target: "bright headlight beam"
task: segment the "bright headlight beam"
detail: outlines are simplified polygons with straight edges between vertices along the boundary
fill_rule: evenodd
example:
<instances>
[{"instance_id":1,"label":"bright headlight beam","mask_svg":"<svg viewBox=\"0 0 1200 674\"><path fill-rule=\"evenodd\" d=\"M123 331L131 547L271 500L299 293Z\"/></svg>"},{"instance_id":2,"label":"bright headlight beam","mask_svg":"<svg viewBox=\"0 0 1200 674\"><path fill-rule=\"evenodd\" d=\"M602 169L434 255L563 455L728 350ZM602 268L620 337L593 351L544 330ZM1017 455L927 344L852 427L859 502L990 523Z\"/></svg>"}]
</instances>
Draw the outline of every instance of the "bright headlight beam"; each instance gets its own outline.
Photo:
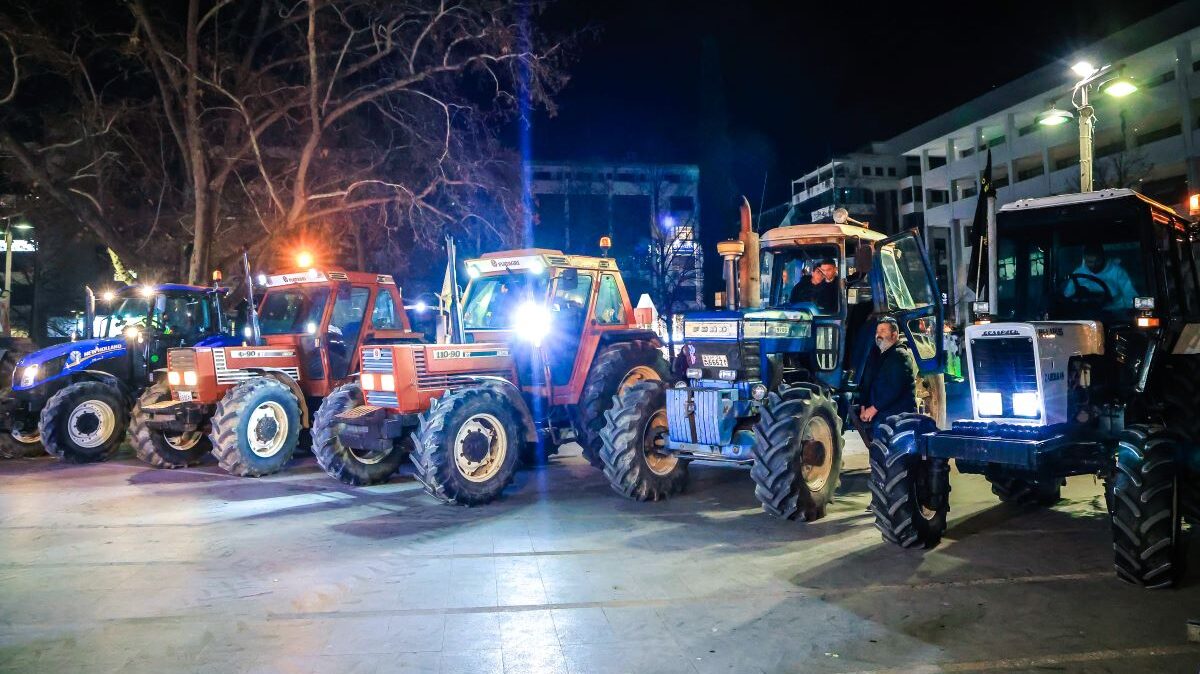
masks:
<instances>
[{"instance_id":1,"label":"bright headlight beam","mask_svg":"<svg viewBox=\"0 0 1200 674\"><path fill-rule=\"evenodd\" d=\"M979 392L976 396L976 400L977 412L979 416L1001 416L1003 412L1002 394L998 392Z\"/></svg>"},{"instance_id":2,"label":"bright headlight beam","mask_svg":"<svg viewBox=\"0 0 1200 674\"><path fill-rule=\"evenodd\" d=\"M1012 394L1013 416L1035 418L1040 415L1040 398L1038 392L1020 392Z\"/></svg>"},{"instance_id":3,"label":"bright headlight beam","mask_svg":"<svg viewBox=\"0 0 1200 674\"><path fill-rule=\"evenodd\" d=\"M517 337L539 348L550 331L552 320L552 316L549 310L545 305L531 301L526 301L518 307L513 317L513 324Z\"/></svg>"}]
</instances>

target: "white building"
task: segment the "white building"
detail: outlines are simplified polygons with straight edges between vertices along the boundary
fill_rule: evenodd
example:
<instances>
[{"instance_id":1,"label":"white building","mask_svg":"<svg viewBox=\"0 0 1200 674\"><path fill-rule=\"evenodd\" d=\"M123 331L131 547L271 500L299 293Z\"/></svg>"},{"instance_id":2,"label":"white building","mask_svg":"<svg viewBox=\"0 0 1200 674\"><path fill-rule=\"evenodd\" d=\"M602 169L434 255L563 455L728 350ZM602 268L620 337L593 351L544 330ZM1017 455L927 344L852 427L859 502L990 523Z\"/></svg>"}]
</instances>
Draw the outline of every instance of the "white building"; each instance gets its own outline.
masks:
<instances>
[{"instance_id":1,"label":"white building","mask_svg":"<svg viewBox=\"0 0 1200 674\"><path fill-rule=\"evenodd\" d=\"M833 211L840 206L846 208L854 219L870 223L874 229L887 232L896 232L901 226L899 203L899 185L902 178L919 175L920 167L916 158L901 156L882 143L873 143L861 151L839 156L792 182L790 208L782 224L789 225L831 221Z\"/></svg>"},{"instance_id":2,"label":"white building","mask_svg":"<svg viewBox=\"0 0 1200 674\"><path fill-rule=\"evenodd\" d=\"M535 245L577 253L596 254L600 236L611 236L613 244L612 255L622 263L625 280L632 293L650 292L651 281L645 270L627 262L639 257L650 240L656 238L670 249L670 257L676 270L668 281L676 285L675 301L679 310L702 307L702 252L699 242L699 169L697 165L606 162L560 162L534 161L530 168L530 187L536 215L533 236Z\"/></svg>"},{"instance_id":3,"label":"white building","mask_svg":"<svg viewBox=\"0 0 1200 674\"><path fill-rule=\"evenodd\" d=\"M1096 112L1094 187L1132 187L1186 214L1187 193L1200 187L1200 2L1183 2L955 108L872 148L876 155L892 154L898 167L916 166L895 178L900 222L923 230L950 313L963 294L970 241L967 236L976 206L980 175L989 148L993 158L993 180L998 189L998 203L1079 191L1079 141L1076 121L1057 126L1038 125L1036 116L1054 106L1075 112L1070 102L1070 89L1076 78L1069 66L1079 60L1115 66L1138 83L1138 91L1120 99L1093 93L1092 102Z\"/></svg>"}]
</instances>

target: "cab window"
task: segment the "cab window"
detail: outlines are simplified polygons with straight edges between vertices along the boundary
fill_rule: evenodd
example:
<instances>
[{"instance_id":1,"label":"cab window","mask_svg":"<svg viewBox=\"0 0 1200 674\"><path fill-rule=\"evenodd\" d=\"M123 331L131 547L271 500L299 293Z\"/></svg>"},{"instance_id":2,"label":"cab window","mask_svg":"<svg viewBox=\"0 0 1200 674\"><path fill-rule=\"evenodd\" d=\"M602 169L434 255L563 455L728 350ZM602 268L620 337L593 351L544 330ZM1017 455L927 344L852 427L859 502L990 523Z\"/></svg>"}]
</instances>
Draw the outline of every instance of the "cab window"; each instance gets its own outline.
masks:
<instances>
[{"instance_id":1,"label":"cab window","mask_svg":"<svg viewBox=\"0 0 1200 674\"><path fill-rule=\"evenodd\" d=\"M617 325L626 323L624 302L614 275L604 274L601 279L598 291L594 316L599 325Z\"/></svg>"},{"instance_id":2,"label":"cab window","mask_svg":"<svg viewBox=\"0 0 1200 674\"><path fill-rule=\"evenodd\" d=\"M578 274L575 284L568 283L565 278L560 278L556 284L550 307L558 317L557 322L565 328L574 333L581 330L587 311L587 307L594 280L592 274Z\"/></svg>"},{"instance_id":3,"label":"cab window","mask_svg":"<svg viewBox=\"0 0 1200 674\"><path fill-rule=\"evenodd\" d=\"M885 287L888 310L893 311L909 310L934 305L934 299L931 295L926 266L922 259L918 240L911 236L906 236L882 246L877 262L880 266Z\"/></svg>"},{"instance_id":4,"label":"cab window","mask_svg":"<svg viewBox=\"0 0 1200 674\"><path fill-rule=\"evenodd\" d=\"M399 319L395 301L393 295L386 289L381 289L378 293L372 311L371 324L375 329L390 330L404 329L402 323Z\"/></svg>"}]
</instances>

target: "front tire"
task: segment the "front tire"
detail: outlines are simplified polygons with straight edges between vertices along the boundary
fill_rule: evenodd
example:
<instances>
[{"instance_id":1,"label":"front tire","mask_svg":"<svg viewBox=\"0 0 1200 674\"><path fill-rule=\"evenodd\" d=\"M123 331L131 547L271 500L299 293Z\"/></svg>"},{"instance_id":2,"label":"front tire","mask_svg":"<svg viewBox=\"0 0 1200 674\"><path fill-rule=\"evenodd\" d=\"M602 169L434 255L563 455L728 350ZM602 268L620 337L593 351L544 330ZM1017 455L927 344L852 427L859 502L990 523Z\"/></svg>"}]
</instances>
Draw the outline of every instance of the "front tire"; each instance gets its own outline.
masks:
<instances>
[{"instance_id":1,"label":"front tire","mask_svg":"<svg viewBox=\"0 0 1200 674\"><path fill-rule=\"evenodd\" d=\"M482 505L497 499L514 478L521 446L524 440L517 414L506 396L487 387L470 387L447 393L420 417L419 425L414 437L414 449L411 459L416 468L416 476L428 494L445 503L465 505Z\"/></svg>"},{"instance_id":2,"label":"front tire","mask_svg":"<svg viewBox=\"0 0 1200 674\"><path fill-rule=\"evenodd\" d=\"M869 449L871 471L868 484L871 494L871 509L875 516L876 525L885 540L905 548L930 548L937 545L946 529L949 506L948 497L950 491L948 462L944 459L923 459L916 450L916 436L938 430L935 420L928 416L916 414L902 414L887 418L881 425Z\"/></svg>"},{"instance_id":3,"label":"front tire","mask_svg":"<svg viewBox=\"0 0 1200 674\"><path fill-rule=\"evenodd\" d=\"M51 396L40 415L38 429L47 453L65 462L84 463L103 461L117 451L124 439L129 421L128 406L125 396L115 385L94 381L85 381L68 385Z\"/></svg>"},{"instance_id":4,"label":"front tire","mask_svg":"<svg viewBox=\"0 0 1200 674\"><path fill-rule=\"evenodd\" d=\"M344 425L336 421L336 416L364 404L364 397L359 383L351 382L338 387L325 398L314 417L311 433L313 439L312 450L319 465L331 476L348 485L365 486L385 482L396 472L408 453L412 443L408 436L397 442L388 450L362 450L350 448L341 442L340 433Z\"/></svg>"},{"instance_id":5,"label":"front tire","mask_svg":"<svg viewBox=\"0 0 1200 674\"><path fill-rule=\"evenodd\" d=\"M132 411L129 431L131 443L138 458L152 467L168 469L182 468L199 464L205 455L211 452L212 444L201 430L171 434L148 427L142 413L142 406L168 400L171 396L170 390L165 383L160 382L153 385L140 396Z\"/></svg>"},{"instance_id":6,"label":"front tire","mask_svg":"<svg viewBox=\"0 0 1200 674\"><path fill-rule=\"evenodd\" d=\"M832 502L840 481L843 441L841 423L835 404L819 385L801 384L795 387L781 386L781 390L769 394L760 411L760 417L755 426L754 464L750 473L756 485L755 492L765 511L775 516L790 520L814 521L824 516L828 504Z\"/></svg>"},{"instance_id":7,"label":"front tire","mask_svg":"<svg viewBox=\"0 0 1200 674\"><path fill-rule=\"evenodd\" d=\"M606 423L606 413L613 405L615 396L632 386L645 381L667 381L669 377L669 366L661 352L653 342L642 339L608 345L596 354L583 387L578 404L575 409L575 423L577 439L581 446L583 455L593 467L604 469L605 464L600 455L603 445L600 434Z\"/></svg>"},{"instance_id":8,"label":"front tire","mask_svg":"<svg viewBox=\"0 0 1200 674\"><path fill-rule=\"evenodd\" d=\"M209 438L213 446L212 451L222 469L233 475L244 477L258 477L278 472L286 466L296 450L301 423L299 403L289 387L271 377L258 377L242 382L230 390L218 403L212 417Z\"/></svg>"},{"instance_id":9,"label":"front tire","mask_svg":"<svg viewBox=\"0 0 1200 674\"><path fill-rule=\"evenodd\" d=\"M0 432L0 460L9 459L29 458L46 455L46 451L41 441L40 434L36 427L23 432L15 427L7 432ZM7 388L0 392L0 398L7 398L12 396L12 388ZM4 373L0 367L0 381L3 381ZM8 375L11 380L12 369L10 365L8 369ZM6 357L3 362L10 360Z\"/></svg>"},{"instance_id":10,"label":"front tire","mask_svg":"<svg viewBox=\"0 0 1200 674\"><path fill-rule=\"evenodd\" d=\"M684 491L688 477L688 462L666 451L661 443L667 434L667 419L665 387L661 381L647 381L633 385L615 396L611 407L605 414L607 421L600 434L602 445L600 457L604 465L604 472L613 490L625 497L638 501L657 501Z\"/></svg>"},{"instance_id":11,"label":"front tire","mask_svg":"<svg viewBox=\"0 0 1200 674\"><path fill-rule=\"evenodd\" d=\"M1123 580L1149 588L1169 587L1175 581L1182 551L1179 541L1181 522L1177 486L1180 478L1177 461L1179 446L1175 435L1161 428L1132 424L1121 434L1112 476L1107 485L1116 572Z\"/></svg>"}]
</instances>

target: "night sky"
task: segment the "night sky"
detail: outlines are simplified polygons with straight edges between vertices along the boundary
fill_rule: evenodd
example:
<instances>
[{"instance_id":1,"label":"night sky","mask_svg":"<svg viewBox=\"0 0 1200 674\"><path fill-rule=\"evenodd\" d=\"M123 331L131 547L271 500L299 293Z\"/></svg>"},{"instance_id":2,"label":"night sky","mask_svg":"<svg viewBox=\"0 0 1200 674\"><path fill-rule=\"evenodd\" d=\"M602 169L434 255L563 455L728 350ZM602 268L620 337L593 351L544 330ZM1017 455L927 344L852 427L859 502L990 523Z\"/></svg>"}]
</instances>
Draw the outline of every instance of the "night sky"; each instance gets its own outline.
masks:
<instances>
[{"instance_id":1,"label":"night sky","mask_svg":"<svg viewBox=\"0 0 1200 674\"><path fill-rule=\"evenodd\" d=\"M768 175L767 207L786 201L791 180L837 153L855 149L872 140L883 140L1047 63L1064 59L1064 85L1068 78L1067 59L1075 50L1175 3L1167 1L1052 0L974 3L907 2L671 2L660 0L561 0L544 17L545 24L559 29L587 24L599 30L581 41L557 118L539 117L533 130L534 155L539 158L676 161L700 164L705 176L706 227L712 227L713 209L727 212L730 194L745 193L757 209L761 197L764 172Z\"/></svg>"}]
</instances>

